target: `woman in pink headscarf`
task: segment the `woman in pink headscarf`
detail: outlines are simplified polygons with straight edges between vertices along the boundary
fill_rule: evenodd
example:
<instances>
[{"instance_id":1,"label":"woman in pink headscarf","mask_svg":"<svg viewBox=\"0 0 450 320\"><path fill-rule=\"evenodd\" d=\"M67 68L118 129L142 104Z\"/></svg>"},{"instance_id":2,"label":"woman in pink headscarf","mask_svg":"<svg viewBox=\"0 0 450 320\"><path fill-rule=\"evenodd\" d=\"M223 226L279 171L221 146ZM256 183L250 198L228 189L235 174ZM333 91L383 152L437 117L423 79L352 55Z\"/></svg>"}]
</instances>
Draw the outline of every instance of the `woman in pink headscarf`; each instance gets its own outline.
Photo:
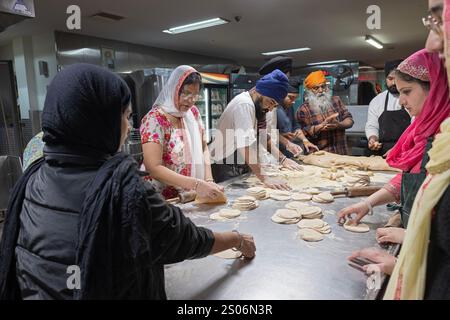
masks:
<instances>
[{"instance_id":1,"label":"woman in pink headscarf","mask_svg":"<svg viewBox=\"0 0 450 320\"><path fill-rule=\"evenodd\" d=\"M449 92L445 67L438 53L430 53L425 50L420 50L409 57L397 68L396 83L400 93L400 102L416 120L407 128L389 154L387 160L390 166L401 169L402 173L398 174L383 188L366 199L359 203L343 209L338 214L339 223L343 223L347 217L351 219L352 215L357 214L353 223L358 223L367 213L371 212L373 207L396 201L402 200L406 214L402 215L403 222L405 228L409 211L408 205L414 200L415 195L425 176L423 169L426 162L424 158L428 139L433 137L438 133L440 125L450 114ZM378 242L385 242L402 243L405 229L397 228L378 229L377 238ZM421 166L424 159L423 168Z\"/></svg>"}]
</instances>

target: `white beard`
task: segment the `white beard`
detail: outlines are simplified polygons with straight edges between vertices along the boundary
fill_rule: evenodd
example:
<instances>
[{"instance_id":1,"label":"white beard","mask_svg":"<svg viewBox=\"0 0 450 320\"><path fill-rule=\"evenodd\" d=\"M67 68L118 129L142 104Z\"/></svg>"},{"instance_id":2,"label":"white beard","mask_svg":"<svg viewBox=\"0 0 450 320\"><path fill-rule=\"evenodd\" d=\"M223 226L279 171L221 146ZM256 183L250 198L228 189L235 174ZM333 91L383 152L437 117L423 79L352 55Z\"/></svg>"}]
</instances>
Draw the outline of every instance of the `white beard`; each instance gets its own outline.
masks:
<instances>
[{"instance_id":1,"label":"white beard","mask_svg":"<svg viewBox=\"0 0 450 320\"><path fill-rule=\"evenodd\" d=\"M330 91L322 93L317 95L310 90L306 90L306 94L305 97L308 102L311 109L318 113L326 114L332 107L331 93Z\"/></svg>"}]
</instances>

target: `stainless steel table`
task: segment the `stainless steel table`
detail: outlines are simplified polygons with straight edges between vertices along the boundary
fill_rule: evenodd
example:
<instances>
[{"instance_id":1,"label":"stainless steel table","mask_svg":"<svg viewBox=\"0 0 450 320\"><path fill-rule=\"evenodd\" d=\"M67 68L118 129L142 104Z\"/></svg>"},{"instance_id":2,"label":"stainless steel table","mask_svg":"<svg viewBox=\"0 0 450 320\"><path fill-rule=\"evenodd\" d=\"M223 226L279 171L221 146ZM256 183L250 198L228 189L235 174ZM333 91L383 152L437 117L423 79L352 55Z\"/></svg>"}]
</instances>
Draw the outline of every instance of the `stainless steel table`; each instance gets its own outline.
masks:
<instances>
[{"instance_id":1,"label":"stainless steel table","mask_svg":"<svg viewBox=\"0 0 450 320\"><path fill-rule=\"evenodd\" d=\"M346 259L354 250L377 245L375 238L376 229L386 223L391 213L383 207L375 208L374 216L366 216L363 221L370 226L370 232L361 234L349 232L337 225L336 212L344 207L362 200L358 198L336 198L332 204L314 204L323 208L324 212L323 220L328 221L333 231L320 242L311 243L296 238L297 226L275 224L270 219L276 209L283 208L288 201L262 200L258 209L243 213L241 217L230 222L209 221L209 215L225 206L213 206L189 204L180 205L186 216L200 226L204 226L215 231L230 231L236 226L240 232L253 234L257 249L256 256L252 261L238 260L225 260L212 256L202 259L185 261L181 263L166 266L166 290L169 299L271 299L362 299L375 296L366 289L367 278L365 274L349 266ZM243 177L233 179L225 189L230 202L237 197L243 195L248 186L244 181Z\"/></svg>"}]
</instances>

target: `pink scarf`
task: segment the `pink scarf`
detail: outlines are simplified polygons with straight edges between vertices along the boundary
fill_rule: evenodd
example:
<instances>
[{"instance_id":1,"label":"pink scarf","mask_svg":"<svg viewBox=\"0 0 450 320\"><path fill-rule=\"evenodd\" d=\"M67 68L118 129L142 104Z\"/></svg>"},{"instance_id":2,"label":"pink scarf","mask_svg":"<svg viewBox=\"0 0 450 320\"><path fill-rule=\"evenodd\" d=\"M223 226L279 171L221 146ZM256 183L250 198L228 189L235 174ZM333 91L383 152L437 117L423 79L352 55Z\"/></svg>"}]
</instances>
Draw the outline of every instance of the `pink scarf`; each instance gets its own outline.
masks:
<instances>
[{"instance_id":1,"label":"pink scarf","mask_svg":"<svg viewBox=\"0 0 450 320\"><path fill-rule=\"evenodd\" d=\"M440 124L450 115L450 111L449 90L447 80L447 76L443 61L439 57L439 53L429 53L424 49L415 53L406 59L399 68L402 72L406 73L415 78L423 79L425 73L429 77L430 83L430 90L421 112L414 121L404 132L387 157L387 161L390 166L406 171L410 170L421 161L426 145L428 138L433 136L438 132Z\"/></svg>"},{"instance_id":2,"label":"pink scarf","mask_svg":"<svg viewBox=\"0 0 450 320\"><path fill-rule=\"evenodd\" d=\"M444 53L446 61L446 64L448 75L448 79L450 85L450 72L448 72L449 69L450 71L450 0L445 0L444 4L443 19L444 41Z\"/></svg>"}]
</instances>

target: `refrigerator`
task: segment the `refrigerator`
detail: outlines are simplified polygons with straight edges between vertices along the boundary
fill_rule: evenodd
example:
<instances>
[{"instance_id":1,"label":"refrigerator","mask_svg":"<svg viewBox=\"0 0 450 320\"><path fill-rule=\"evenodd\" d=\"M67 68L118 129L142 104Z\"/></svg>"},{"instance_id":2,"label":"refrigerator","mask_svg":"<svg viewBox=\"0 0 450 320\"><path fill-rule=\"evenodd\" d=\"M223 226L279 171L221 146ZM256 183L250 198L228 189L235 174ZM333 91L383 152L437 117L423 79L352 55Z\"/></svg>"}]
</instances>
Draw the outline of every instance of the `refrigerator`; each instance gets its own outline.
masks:
<instances>
[{"instance_id":1,"label":"refrigerator","mask_svg":"<svg viewBox=\"0 0 450 320\"><path fill-rule=\"evenodd\" d=\"M228 103L229 91L229 75L212 73L201 73L203 85L203 89L201 91L201 99L195 103L201 114L203 123L205 127L207 142L210 143L215 135L215 130L217 127L218 121Z\"/></svg>"}]
</instances>

